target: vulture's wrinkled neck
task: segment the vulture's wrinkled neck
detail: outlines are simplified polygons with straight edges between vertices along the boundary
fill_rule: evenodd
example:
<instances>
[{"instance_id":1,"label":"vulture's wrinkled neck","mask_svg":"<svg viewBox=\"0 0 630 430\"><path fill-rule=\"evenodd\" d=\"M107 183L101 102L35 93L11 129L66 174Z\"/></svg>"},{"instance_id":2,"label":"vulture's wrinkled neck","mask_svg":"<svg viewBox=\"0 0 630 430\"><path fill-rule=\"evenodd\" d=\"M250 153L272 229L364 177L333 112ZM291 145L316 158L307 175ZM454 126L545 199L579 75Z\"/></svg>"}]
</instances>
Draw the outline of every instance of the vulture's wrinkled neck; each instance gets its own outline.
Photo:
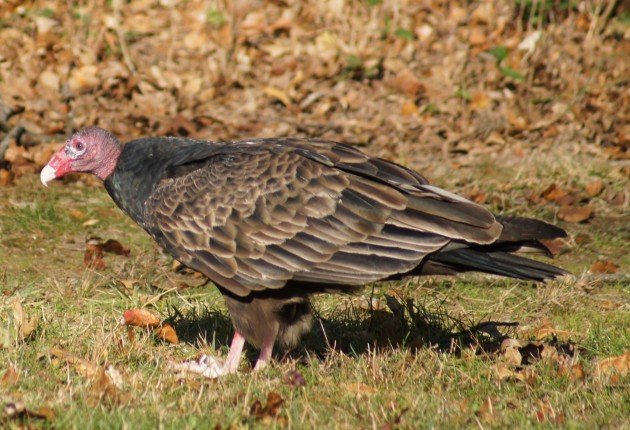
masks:
<instances>
[{"instance_id":1,"label":"vulture's wrinkled neck","mask_svg":"<svg viewBox=\"0 0 630 430\"><path fill-rule=\"evenodd\" d=\"M101 160L104 160L94 169L93 173L97 176L104 181L114 172L122 151L121 146L118 142L113 142L106 147L102 149L100 156Z\"/></svg>"}]
</instances>

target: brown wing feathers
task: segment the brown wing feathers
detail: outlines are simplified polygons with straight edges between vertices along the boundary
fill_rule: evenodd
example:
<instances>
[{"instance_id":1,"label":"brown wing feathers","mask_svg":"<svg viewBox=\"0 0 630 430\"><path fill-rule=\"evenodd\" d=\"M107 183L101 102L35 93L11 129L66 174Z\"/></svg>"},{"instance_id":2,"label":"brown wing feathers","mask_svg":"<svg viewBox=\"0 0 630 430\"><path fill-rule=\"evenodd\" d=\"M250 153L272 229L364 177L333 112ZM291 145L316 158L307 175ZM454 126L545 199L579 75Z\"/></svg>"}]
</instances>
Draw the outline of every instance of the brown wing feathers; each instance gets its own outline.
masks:
<instances>
[{"instance_id":1,"label":"brown wing feathers","mask_svg":"<svg viewBox=\"0 0 630 430\"><path fill-rule=\"evenodd\" d=\"M284 141L232 144L229 156L212 157L195 170L162 180L146 202L146 212L152 224L154 237L186 264L204 273L223 287L240 296L267 288L280 288L291 279L308 282L356 285L414 269L428 253L437 251L454 238L474 243L491 243L501 234L501 226L486 209L428 185L425 179L410 170L379 159L372 159L348 146L323 142Z\"/></svg>"}]
</instances>

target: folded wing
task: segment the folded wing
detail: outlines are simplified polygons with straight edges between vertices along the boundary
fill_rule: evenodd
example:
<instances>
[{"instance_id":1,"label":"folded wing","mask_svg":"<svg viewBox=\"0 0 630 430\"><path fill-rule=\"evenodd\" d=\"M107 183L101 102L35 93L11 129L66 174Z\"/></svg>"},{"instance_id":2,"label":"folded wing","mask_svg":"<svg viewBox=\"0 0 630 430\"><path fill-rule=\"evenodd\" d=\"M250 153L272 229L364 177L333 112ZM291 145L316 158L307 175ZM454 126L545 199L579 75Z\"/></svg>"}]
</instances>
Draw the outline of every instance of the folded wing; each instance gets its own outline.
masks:
<instances>
[{"instance_id":1,"label":"folded wing","mask_svg":"<svg viewBox=\"0 0 630 430\"><path fill-rule=\"evenodd\" d=\"M423 177L410 170L384 160L370 158L349 146L329 142L288 140L262 140L231 144L203 159L183 160L165 175L145 203L145 218L154 237L181 261L206 275L215 282L238 296L246 296L252 291L281 288L290 280L323 284L356 285L411 271L429 254L439 250L453 240L476 244L490 244L500 236L502 227L487 209L462 198L429 185Z\"/></svg>"}]
</instances>

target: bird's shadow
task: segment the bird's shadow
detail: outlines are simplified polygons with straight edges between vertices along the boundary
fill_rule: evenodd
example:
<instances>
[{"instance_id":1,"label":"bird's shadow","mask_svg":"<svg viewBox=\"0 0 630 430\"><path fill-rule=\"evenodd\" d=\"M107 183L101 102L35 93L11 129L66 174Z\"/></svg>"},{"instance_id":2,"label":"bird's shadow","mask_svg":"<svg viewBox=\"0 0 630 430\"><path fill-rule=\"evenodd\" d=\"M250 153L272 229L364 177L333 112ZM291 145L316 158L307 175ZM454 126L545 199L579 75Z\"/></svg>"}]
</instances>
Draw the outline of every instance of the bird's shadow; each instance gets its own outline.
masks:
<instances>
[{"instance_id":1,"label":"bird's shadow","mask_svg":"<svg viewBox=\"0 0 630 430\"><path fill-rule=\"evenodd\" d=\"M349 304L324 317L316 311L312 330L302 340L300 346L290 351L277 350L276 358L290 357L299 361L315 356L322 360L333 350L350 355L357 356L376 350L398 348L414 352L428 348L459 356L465 349L489 353L496 352L500 347L502 341L514 334L517 322L484 321L480 322L467 321L451 316L444 307L438 306L431 309L410 299L401 302L387 295L387 309L358 309ZM233 333L232 322L223 310L207 308L195 309L182 313L174 308L168 321L174 326L180 341L200 346L208 344L215 348L228 347ZM248 358L254 360L259 352L248 349Z\"/></svg>"}]
</instances>

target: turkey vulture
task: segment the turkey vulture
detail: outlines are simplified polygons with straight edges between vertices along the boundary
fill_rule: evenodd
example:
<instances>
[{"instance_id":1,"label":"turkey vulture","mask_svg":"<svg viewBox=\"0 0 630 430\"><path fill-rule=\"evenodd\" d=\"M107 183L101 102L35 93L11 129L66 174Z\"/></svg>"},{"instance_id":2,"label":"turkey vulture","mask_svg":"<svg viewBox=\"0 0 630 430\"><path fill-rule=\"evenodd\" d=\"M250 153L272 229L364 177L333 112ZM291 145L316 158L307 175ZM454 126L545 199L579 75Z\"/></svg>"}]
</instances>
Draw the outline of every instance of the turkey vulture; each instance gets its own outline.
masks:
<instances>
[{"instance_id":1,"label":"turkey vulture","mask_svg":"<svg viewBox=\"0 0 630 430\"><path fill-rule=\"evenodd\" d=\"M261 351L255 369L269 362L275 342L290 348L311 326L312 314L309 296L324 292L349 292L372 281L430 274L452 274L475 271L540 282L568 273L559 268L512 254L523 250L550 253L539 240L567 236L561 228L529 218L495 216L482 206L429 184L423 176L395 163L367 156L350 145L317 139L278 138L225 142L213 142L171 137L143 138L121 145L112 133L94 126L77 131L40 172L43 184L73 171L97 174L115 203L177 260L211 279L223 295L236 332L222 373L236 372L245 340Z\"/></svg>"}]
</instances>

